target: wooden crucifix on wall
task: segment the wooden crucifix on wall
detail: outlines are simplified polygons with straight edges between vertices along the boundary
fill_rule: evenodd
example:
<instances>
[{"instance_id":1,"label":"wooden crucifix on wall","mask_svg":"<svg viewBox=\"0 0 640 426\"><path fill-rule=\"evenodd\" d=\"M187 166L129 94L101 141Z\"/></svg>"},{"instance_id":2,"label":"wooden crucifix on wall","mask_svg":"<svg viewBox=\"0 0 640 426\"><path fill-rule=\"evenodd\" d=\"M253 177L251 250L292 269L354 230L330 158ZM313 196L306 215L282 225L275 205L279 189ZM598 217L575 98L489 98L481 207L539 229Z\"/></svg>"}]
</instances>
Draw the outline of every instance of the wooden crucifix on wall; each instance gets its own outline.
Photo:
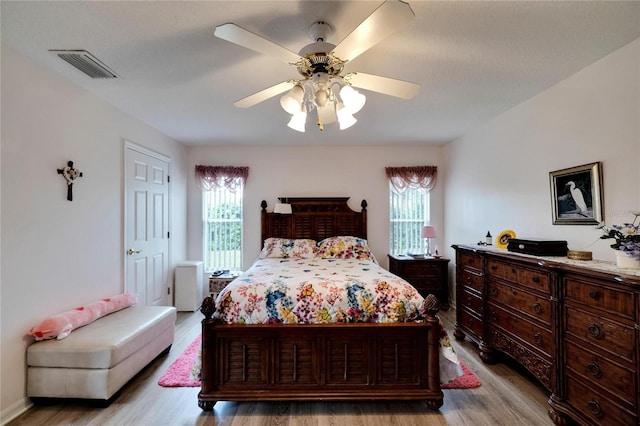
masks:
<instances>
[{"instance_id":1,"label":"wooden crucifix on wall","mask_svg":"<svg viewBox=\"0 0 640 426\"><path fill-rule=\"evenodd\" d=\"M67 167L61 169L57 169L57 173L63 175L63 176L67 182L67 201L73 201L73 194L72 189L74 181L80 177L83 177L83 173L81 172L73 166L73 161L68 161Z\"/></svg>"}]
</instances>

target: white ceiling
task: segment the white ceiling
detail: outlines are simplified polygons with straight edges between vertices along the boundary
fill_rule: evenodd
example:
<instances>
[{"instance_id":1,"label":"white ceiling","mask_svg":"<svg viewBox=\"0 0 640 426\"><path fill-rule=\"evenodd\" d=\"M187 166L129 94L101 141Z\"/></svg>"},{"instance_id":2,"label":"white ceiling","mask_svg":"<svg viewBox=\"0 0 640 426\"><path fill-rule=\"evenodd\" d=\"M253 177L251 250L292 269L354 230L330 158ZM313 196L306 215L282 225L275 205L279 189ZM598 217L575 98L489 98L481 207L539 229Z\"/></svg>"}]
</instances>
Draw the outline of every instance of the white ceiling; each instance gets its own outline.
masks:
<instances>
[{"instance_id":1,"label":"white ceiling","mask_svg":"<svg viewBox=\"0 0 640 426\"><path fill-rule=\"evenodd\" d=\"M358 71L420 83L422 89L414 99L404 100L363 90L368 99L354 127L340 132L335 124L327 125L322 133L310 122L304 135L285 126L290 116L279 106L279 95L249 109L234 108L233 102L272 85L298 76L295 67L212 36L216 26L231 21L295 52L310 42L306 28L318 19L330 23L335 31L328 41L337 44L382 3L379 1L1 1L1 41L133 116L184 144L277 144L281 145L422 143L443 144L464 134L467 130L528 99L640 36L640 1L409 1L416 17L408 27L391 36L347 64L346 72ZM120 75L114 80L93 80L47 51L51 49L86 49Z\"/></svg>"}]
</instances>

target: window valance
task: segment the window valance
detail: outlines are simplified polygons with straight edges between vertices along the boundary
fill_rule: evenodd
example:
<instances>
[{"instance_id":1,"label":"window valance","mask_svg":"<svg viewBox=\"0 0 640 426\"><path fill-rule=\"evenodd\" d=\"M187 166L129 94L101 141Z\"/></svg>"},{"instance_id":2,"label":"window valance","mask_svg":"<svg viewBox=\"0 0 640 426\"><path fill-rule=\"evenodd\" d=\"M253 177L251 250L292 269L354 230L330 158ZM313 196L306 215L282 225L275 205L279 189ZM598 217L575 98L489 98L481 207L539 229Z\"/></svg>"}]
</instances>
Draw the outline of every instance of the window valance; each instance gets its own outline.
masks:
<instances>
[{"instance_id":1,"label":"window valance","mask_svg":"<svg viewBox=\"0 0 640 426\"><path fill-rule=\"evenodd\" d=\"M422 188L428 192L433 189L436 183L437 173L437 166L413 166L411 167L386 167L385 169L387 177L395 191L401 193L408 188L417 189Z\"/></svg>"},{"instance_id":2,"label":"window valance","mask_svg":"<svg viewBox=\"0 0 640 426\"><path fill-rule=\"evenodd\" d=\"M212 166L196 165L195 170L196 182L203 191L211 191L217 188L225 188L234 193L237 189L245 184L248 177L249 167L221 166Z\"/></svg>"}]
</instances>

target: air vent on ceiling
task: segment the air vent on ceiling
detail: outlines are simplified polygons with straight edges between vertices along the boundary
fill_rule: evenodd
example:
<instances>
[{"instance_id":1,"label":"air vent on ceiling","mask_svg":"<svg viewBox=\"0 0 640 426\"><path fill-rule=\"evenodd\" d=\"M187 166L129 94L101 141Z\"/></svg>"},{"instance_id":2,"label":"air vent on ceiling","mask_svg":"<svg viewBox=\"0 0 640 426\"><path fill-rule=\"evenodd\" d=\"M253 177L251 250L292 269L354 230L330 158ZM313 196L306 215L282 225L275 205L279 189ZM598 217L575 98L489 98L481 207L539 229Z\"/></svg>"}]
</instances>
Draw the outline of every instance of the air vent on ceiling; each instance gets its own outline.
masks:
<instances>
[{"instance_id":1,"label":"air vent on ceiling","mask_svg":"<svg viewBox=\"0 0 640 426\"><path fill-rule=\"evenodd\" d=\"M92 78L100 79L109 78L117 78L117 75L99 60L86 50L49 50L53 53L76 68Z\"/></svg>"}]
</instances>

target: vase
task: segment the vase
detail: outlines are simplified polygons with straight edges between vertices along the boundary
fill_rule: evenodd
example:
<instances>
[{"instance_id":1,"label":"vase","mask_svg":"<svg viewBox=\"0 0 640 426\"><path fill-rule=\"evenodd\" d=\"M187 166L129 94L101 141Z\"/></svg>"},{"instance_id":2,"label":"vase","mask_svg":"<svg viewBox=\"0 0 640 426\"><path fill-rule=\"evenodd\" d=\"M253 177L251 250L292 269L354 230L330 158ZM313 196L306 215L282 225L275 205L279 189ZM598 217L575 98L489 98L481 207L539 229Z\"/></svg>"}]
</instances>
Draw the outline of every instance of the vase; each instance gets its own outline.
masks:
<instances>
[{"instance_id":1,"label":"vase","mask_svg":"<svg viewBox=\"0 0 640 426\"><path fill-rule=\"evenodd\" d=\"M616 264L619 268L632 269L640 269L640 261L630 256L625 252L616 250L615 255L616 253Z\"/></svg>"}]
</instances>

